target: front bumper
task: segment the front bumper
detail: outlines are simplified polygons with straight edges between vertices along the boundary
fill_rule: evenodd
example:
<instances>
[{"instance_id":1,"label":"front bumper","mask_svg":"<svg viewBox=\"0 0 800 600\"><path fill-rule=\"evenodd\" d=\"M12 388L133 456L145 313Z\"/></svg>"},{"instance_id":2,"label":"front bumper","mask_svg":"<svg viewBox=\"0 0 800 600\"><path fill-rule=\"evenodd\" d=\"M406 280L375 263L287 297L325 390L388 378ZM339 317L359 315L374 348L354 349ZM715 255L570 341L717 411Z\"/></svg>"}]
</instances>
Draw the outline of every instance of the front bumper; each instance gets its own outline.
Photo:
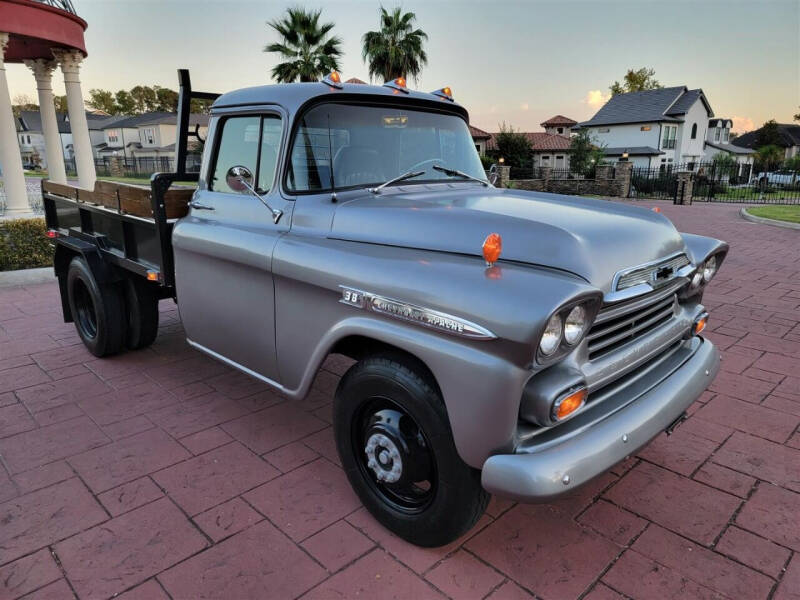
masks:
<instances>
[{"instance_id":1,"label":"front bumper","mask_svg":"<svg viewBox=\"0 0 800 600\"><path fill-rule=\"evenodd\" d=\"M485 461L482 470L482 485L490 493L524 502L543 502L567 494L636 452L663 431L691 405L711 383L719 368L720 353L712 343L701 338L695 338L698 346L691 356L665 378L612 414L559 443L549 444L540 449L518 448L515 454L494 455Z\"/></svg>"}]
</instances>

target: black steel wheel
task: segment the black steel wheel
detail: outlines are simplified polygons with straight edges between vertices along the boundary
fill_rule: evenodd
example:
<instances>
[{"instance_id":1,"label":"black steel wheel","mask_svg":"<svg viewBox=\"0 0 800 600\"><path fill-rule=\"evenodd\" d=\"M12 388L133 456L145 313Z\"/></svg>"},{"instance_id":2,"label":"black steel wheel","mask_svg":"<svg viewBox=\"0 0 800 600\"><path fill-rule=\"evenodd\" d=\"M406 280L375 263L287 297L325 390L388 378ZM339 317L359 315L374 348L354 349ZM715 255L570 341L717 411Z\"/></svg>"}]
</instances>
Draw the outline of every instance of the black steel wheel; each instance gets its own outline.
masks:
<instances>
[{"instance_id":1,"label":"black steel wheel","mask_svg":"<svg viewBox=\"0 0 800 600\"><path fill-rule=\"evenodd\" d=\"M77 256L71 260L67 274L67 293L71 314L79 336L89 351L99 357L117 353L122 349L124 339L125 321L124 306L121 293L115 286L98 284L84 258Z\"/></svg>"},{"instance_id":2,"label":"black steel wheel","mask_svg":"<svg viewBox=\"0 0 800 600\"><path fill-rule=\"evenodd\" d=\"M351 484L365 506L383 525L402 538L421 546L439 546L451 542L471 528L486 508L490 495L480 486L480 472L465 464L457 454L444 403L427 370L414 359L400 354L369 357L357 363L343 376L336 393L334 408L334 432L341 461Z\"/></svg>"}]
</instances>

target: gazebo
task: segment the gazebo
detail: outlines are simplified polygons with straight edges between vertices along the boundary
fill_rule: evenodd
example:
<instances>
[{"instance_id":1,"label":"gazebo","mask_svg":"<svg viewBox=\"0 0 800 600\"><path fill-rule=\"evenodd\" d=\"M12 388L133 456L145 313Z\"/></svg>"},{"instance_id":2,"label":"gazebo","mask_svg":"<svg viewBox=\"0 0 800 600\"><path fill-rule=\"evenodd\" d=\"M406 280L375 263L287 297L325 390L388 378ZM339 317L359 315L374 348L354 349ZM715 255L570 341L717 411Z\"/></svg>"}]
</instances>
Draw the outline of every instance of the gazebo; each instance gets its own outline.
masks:
<instances>
[{"instance_id":1,"label":"gazebo","mask_svg":"<svg viewBox=\"0 0 800 600\"><path fill-rule=\"evenodd\" d=\"M6 213L21 213L29 211L25 182L5 66L9 63L23 63L30 68L36 80L49 177L53 182L66 183L66 173L57 124L52 87L52 74L59 67L63 74L79 184L82 188L93 189L96 176L79 75L80 62L87 56L84 39L87 23L76 14L71 0L0 0L0 162L7 200Z\"/></svg>"}]
</instances>

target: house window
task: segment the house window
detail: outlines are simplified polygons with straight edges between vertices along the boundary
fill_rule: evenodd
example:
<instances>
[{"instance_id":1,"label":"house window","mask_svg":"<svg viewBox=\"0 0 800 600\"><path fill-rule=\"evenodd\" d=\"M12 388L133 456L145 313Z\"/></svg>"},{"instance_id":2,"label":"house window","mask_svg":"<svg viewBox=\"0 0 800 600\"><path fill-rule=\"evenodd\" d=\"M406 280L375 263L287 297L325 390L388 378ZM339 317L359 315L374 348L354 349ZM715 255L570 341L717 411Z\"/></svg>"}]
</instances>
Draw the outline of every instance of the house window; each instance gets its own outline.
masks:
<instances>
[{"instance_id":1,"label":"house window","mask_svg":"<svg viewBox=\"0 0 800 600\"><path fill-rule=\"evenodd\" d=\"M724 128L722 134L722 141L726 143L729 141L729 134L730 130L728 128Z\"/></svg>"},{"instance_id":2,"label":"house window","mask_svg":"<svg viewBox=\"0 0 800 600\"><path fill-rule=\"evenodd\" d=\"M676 144L677 126L665 126L664 129L662 144L662 148L667 149L674 149Z\"/></svg>"},{"instance_id":3,"label":"house window","mask_svg":"<svg viewBox=\"0 0 800 600\"><path fill-rule=\"evenodd\" d=\"M146 128L142 130L142 137L143 143L150 145L154 145L154 129L150 128Z\"/></svg>"},{"instance_id":4,"label":"house window","mask_svg":"<svg viewBox=\"0 0 800 600\"><path fill-rule=\"evenodd\" d=\"M691 135L691 139L696 139L697 133L697 125L696 123L692 125Z\"/></svg>"},{"instance_id":5,"label":"house window","mask_svg":"<svg viewBox=\"0 0 800 600\"><path fill-rule=\"evenodd\" d=\"M721 131L719 127L716 127L715 130L714 141L718 142L720 141L720 137Z\"/></svg>"},{"instance_id":6,"label":"house window","mask_svg":"<svg viewBox=\"0 0 800 600\"><path fill-rule=\"evenodd\" d=\"M563 134L563 127L558 127L557 129L557 133L559 134Z\"/></svg>"},{"instance_id":7,"label":"house window","mask_svg":"<svg viewBox=\"0 0 800 600\"><path fill-rule=\"evenodd\" d=\"M541 158L541 162L542 166L549 166L550 155L543 155Z\"/></svg>"},{"instance_id":8,"label":"house window","mask_svg":"<svg viewBox=\"0 0 800 600\"><path fill-rule=\"evenodd\" d=\"M109 130L108 133L108 141L111 142L117 142L118 140L118 131L116 130Z\"/></svg>"},{"instance_id":9,"label":"house window","mask_svg":"<svg viewBox=\"0 0 800 600\"><path fill-rule=\"evenodd\" d=\"M600 128L599 130L598 128L598 133L608 133L610 132L610 128Z\"/></svg>"},{"instance_id":10,"label":"house window","mask_svg":"<svg viewBox=\"0 0 800 600\"><path fill-rule=\"evenodd\" d=\"M647 131L651 131L651 127L650 125L640 126L640 131L646 132Z\"/></svg>"}]
</instances>

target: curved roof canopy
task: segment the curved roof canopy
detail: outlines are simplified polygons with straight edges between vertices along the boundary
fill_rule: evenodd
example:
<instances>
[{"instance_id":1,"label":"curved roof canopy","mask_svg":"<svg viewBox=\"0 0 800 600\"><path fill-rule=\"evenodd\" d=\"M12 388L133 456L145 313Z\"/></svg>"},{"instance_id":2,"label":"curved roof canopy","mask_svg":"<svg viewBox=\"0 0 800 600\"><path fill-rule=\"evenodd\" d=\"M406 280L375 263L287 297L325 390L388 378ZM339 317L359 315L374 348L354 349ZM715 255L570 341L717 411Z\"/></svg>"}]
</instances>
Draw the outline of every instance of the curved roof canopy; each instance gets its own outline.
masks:
<instances>
[{"instance_id":1,"label":"curved roof canopy","mask_svg":"<svg viewBox=\"0 0 800 600\"><path fill-rule=\"evenodd\" d=\"M21 62L27 59L53 59L52 48L60 48L76 50L87 56L84 39L87 23L76 15L70 0L0 0L0 31L11 34L5 53L5 63Z\"/></svg>"}]
</instances>

